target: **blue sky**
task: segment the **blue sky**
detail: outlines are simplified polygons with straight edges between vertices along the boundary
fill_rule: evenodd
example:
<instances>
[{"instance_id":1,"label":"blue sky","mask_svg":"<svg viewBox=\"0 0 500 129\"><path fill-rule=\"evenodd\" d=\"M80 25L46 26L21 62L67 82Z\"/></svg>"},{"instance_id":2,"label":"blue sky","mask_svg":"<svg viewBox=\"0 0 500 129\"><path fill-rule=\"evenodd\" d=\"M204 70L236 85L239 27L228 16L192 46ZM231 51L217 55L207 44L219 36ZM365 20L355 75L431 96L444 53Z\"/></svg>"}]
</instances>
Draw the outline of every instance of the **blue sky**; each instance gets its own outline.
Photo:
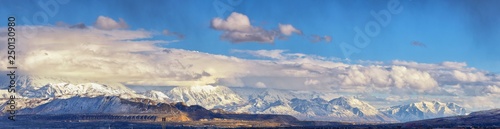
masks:
<instances>
[{"instance_id":1,"label":"blue sky","mask_svg":"<svg viewBox=\"0 0 500 129\"><path fill-rule=\"evenodd\" d=\"M160 33L165 29L185 35L184 39L179 42L168 44L163 47L186 49L225 55L231 55L230 49L261 50L283 49L291 52L317 55L327 57L345 58L340 48L342 41L352 45L355 34L353 28L357 26L362 28L370 21L376 20L371 16L370 11L379 11L387 8L388 1L323 1L283 0L267 1L263 0L245 1L231 5L225 0L219 1L234 9L232 11L247 15L252 25L271 30L277 28L278 24L290 24L304 33L303 35L294 35L285 40L276 40L273 45L253 42L233 43L219 39L222 32L210 28L210 21L215 18L221 16L225 19L230 13L230 9L222 15L218 14L214 5L215 0L151 1L115 0L99 1L95 0L83 1L72 0L67 3L60 5L59 11L44 24L54 25L61 21L70 24L83 23L87 25L92 25L98 16L106 16L114 19L123 18L131 29L143 29ZM357 53L348 57L352 60L366 60L379 61L406 60L427 63L435 63L446 61L466 62L470 66L494 72L500 72L500 32L500 18L498 14L500 1L492 0L483 0L479 1L465 0L458 1L452 0L435 1L425 0L412 1L402 0L401 5L403 9L401 13L392 15L392 19L387 26L382 28L379 34L371 39L371 43ZM30 1L10 1L1 5L0 17L17 16L20 25L26 25L22 18L30 19L38 12L44 10L37 4L37 0ZM310 43L309 35L329 35L334 39L329 43L324 42ZM175 40L175 37L162 35L153 37L156 39ZM422 43L427 47L411 45L415 41Z\"/></svg>"}]
</instances>

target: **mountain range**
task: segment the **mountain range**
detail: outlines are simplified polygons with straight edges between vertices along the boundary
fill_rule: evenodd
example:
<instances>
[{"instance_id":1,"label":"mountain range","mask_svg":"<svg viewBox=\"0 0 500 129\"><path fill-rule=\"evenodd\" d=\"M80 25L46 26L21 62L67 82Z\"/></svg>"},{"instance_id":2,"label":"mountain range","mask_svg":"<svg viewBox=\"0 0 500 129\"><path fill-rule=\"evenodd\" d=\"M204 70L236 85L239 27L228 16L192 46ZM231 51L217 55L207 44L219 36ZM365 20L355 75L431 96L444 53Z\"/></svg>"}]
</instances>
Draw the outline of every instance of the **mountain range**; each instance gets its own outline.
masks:
<instances>
[{"instance_id":1,"label":"mountain range","mask_svg":"<svg viewBox=\"0 0 500 129\"><path fill-rule=\"evenodd\" d=\"M466 110L455 103L446 103L434 101L428 102L426 101L378 109L363 101L352 97L339 97L328 93L316 92L295 91L275 89L243 88L236 88L221 86L198 86L165 88L165 90L149 90L138 92L118 83L107 83L84 80L76 80L31 76L19 76L16 81L18 94L17 105L20 114L52 114L72 112L78 113L167 113L167 107L169 112L183 113L181 108L199 105L204 109L222 110L225 112L259 114L276 114L291 115L301 120L328 121L365 122L401 122L466 114ZM7 92L0 89L0 109L5 113ZM177 103L185 106L173 108ZM168 105L156 105L161 102ZM186 115L186 119L194 118Z\"/></svg>"}]
</instances>

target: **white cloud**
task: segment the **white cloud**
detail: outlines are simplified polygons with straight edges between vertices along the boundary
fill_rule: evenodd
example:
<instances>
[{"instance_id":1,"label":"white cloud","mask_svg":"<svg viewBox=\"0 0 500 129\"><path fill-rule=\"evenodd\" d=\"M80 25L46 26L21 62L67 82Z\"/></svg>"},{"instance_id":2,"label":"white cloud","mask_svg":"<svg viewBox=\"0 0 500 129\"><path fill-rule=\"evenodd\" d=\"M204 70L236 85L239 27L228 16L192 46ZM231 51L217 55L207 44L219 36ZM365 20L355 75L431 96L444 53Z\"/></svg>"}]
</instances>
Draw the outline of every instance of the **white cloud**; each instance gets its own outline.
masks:
<instances>
[{"instance_id":1,"label":"white cloud","mask_svg":"<svg viewBox=\"0 0 500 129\"><path fill-rule=\"evenodd\" d=\"M99 16L96 21L94 25L97 28L105 30L121 29L128 28L128 26L123 19L119 18L119 20L118 22L114 20L111 18L104 16Z\"/></svg>"},{"instance_id":2,"label":"white cloud","mask_svg":"<svg viewBox=\"0 0 500 129\"><path fill-rule=\"evenodd\" d=\"M441 65L448 68L455 69L460 69L465 67L468 65L464 62L454 62L444 61L446 62L442 62Z\"/></svg>"},{"instance_id":3,"label":"white cloud","mask_svg":"<svg viewBox=\"0 0 500 129\"><path fill-rule=\"evenodd\" d=\"M289 36L293 34L291 33L302 34L302 31L299 30L292 26L293 25L287 24L279 24L279 29L281 33L287 36Z\"/></svg>"},{"instance_id":4,"label":"white cloud","mask_svg":"<svg viewBox=\"0 0 500 129\"><path fill-rule=\"evenodd\" d=\"M498 103L499 101L500 95L492 95L488 94L488 95L479 96L465 97L455 98L458 103L462 106L463 106L470 111L485 110L496 108L500 107L500 103Z\"/></svg>"},{"instance_id":5,"label":"white cloud","mask_svg":"<svg viewBox=\"0 0 500 129\"><path fill-rule=\"evenodd\" d=\"M330 85L347 86L361 86L377 88L391 88L391 90L406 89L412 89L420 92L429 91L433 90L438 85L436 81L426 72L411 68L400 66L359 66L355 65L339 69L335 72L329 74L336 75L336 78L330 79Z\"/></svg>"},{"instance_id":6,"label":"white cloud","mask_svg":"<svg viewBox=\"0 0 500 129\"><path fill-rule=\"evenodd\" d=\"M470 72L466 73L461 71L455 70L453 72L454 77L459 81L466 82L472 82L487 81L489 78L486 77L484 73L478 72Z\"/></svg>"},{"instance_id":7,"label":"white cloud","mask_svg":"<svg viewBox=\"0 0 500 129\"><path fill-rule=\"evenodd\" d=\"M274 42L275 33L271 31L267 31L261 28L257 27L253 27L250 23L250 22L249 18L245 15L239 13L233 12L226 20L219 18L214 18L211 22L211 27L217 30L225 31L224 32L224 34L220 36L222 39L227 40L234 43L243 42L255 42L270 43Z\"/></svg>"},{"instance_id":8,"label":"white cloud","mask_svg":"<svg viewBox=\"0 0 500 129\"><path fill-rule=\"evenodd\" d=\"M257 82L255 85L255 87L260 88L266 88L267 86L262 82Z\"/></svg>"},{"instance_id":9,"label":"white cloud","mask_svg":"<svg viewBox=\"0 0 500 129\"><path fill-rule=\"evenodd\" d=\"M293 33L301 34L302 32L289 24L283 25L279 24L279 30L266 30L260 27L256 27L251 25L250 20L246 15L235 12L233 12L230 16L225 19L217 18L212 19L211 23L211 27L216 30L223 31L223 34L221 35L221 39L229 41L233 43L250 42L273 43L277 36L280 39L285 39L284 35L285 36L289 36Z\"/></svg>"},{"instance_id":10,"label":"white cloud","mask_svg":"<svg viewBox=\"0 0 500 129\"><path fill-rule=\"evenodd\" d=\"M307 79L304 83L304 85L308 86L311 85L316 85L320 83L318 80L311 79Z\"/></svg>"},{"instance_id":11,"label":"white cloud","mask_svg":"<svg viewBox=\"0 0 500 129\"><path fill-rule=\"evenodd\" d=\"M253 30L251 29L256 29L252 26L251 26L249 18L245 15L239 13L233 12L226 20L219 18L214 18L211 23L213 28L221 30L234 31L249 32Z\"/></svg>"},{"instance_id":12,"label":"white cloud","mask_svg":"<svg viewBox=\"0 0 500 129\"><path fill-rule=\"evenodd\" d=\"M17 61L21 70L35 75L50 76L60 76L74 78L85 78L93 80L121 82L132 82L142 80L146 80L144 84L153 83L161 84L162 80L157 78L177 77L180 80L184 79L197 78L203 72L195 73L188 73L169 71L168 69L174 64L165 64L161 54L163 49L154 45L157 43L164 43L170 41L154 40L141 40L152 37L151 33L146 31L140 30L133 31L129 30L102 30L94 28L83 29L73 29L61 27L45 27L37 26L38 34L34 37L30 38L18 37L24 44L18 44L16 54L20 57ZM4 69L7 65L5 62L0 64ZM24 33L21 28L17 33L21 35ZM1 47L2 51L7 48ZM156 78L147 79L152 76ZM199 80L205 79L203 77Z\"/></svg>"},{"instance_id":13,"label":"white cloud","mask_svg":"<svg viewBox=\"0 0 500 129\"><path fill-rule=\"evenodd\" d=\"M483 91L483 93L488 94L493 94L500 95L500 86L494 85L488 85Z\"/></svg>"}]
</instances>

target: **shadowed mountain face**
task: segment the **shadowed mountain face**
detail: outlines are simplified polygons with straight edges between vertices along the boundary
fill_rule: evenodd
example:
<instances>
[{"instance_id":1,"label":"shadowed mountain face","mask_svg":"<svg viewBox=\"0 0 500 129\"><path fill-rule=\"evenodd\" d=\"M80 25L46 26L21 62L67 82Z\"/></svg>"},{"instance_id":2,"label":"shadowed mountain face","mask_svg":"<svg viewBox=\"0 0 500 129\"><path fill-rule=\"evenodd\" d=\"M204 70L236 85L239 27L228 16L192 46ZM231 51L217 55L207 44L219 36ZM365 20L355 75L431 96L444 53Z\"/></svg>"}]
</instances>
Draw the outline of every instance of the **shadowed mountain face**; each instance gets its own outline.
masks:
<instances>
[{"instance_id":1,"label":"shadowed mountain face","mask_svg":"<svg viewBox=\"0 0 500 129\"><path fill-rule=\"evenodd\" d=\"M24 119L48 119L63 120L63 118L72 118L67 120L80 119L85 119L89 117L97 119L109 119L122 118L122 116L128 114L133 116L133 119L148 120L156 120L157 118L164 117L170 121L197 121L203 119L230 119L234 120L261 121L285 122L288 123L298 120L292 116L282 115L269 115L263 114L259 115L249 114L233 114L215 113L200 106L196 105L191 105L189 106L182 102L174 103L159 103L153 100L138 98L131 98L125 99L115 96L99 96L94 98L86 97L74 97L66 99L56 99L44 104L31 108L26 108L19 110L17 115L22 115ZM122 119L131 120L130 118L125 117ZM30 116L34 118L25 118Z\"/></svg>"},{"instance_id":2,"label":"shadowed mountain face","mask_svg":"<svg viewBox=\"0 0 500 129\"><path fill-rule=\"evenodd\" d=\"M475 126L482 127L500 127L500 109L494 109L490 110L486 110L484 111L473 112L468 115L459 116L455 116L439 118L423 120L409 122L403 123L403 127L418 127L422 128L443 127L447 128L460 127L477 127Z\"/></svg>"},{"instance_id":3,"label":"shadowed mountain face","mask_svg":"<svg viewBox=\"0 0 500 129\"><path fill-rule=\"evenodd\" d=\"M44 118L43 116L54 116L46 119L62 119L64 115L76 115L73 117L81 117L73 119L88 119L85 117L92 117L96 119L110 119L107 117L120 117L120 115L130 114L136 117L146 117L145 114L155 118L149 119L154 121L158 117L165 117L169 120L182 121L198 120L200 117L192 115L192 107L182 106L178 106L174 104L158 103L148 99L125 99L115 96L100 96L92 98L86 97L74 97L66 99L56 99L44 104L31 108L25 108L18 111L18 115L28 115L26 116L35 115L42 116L39 118ZM202 112L207 112L199 115L204 115L209 118L213 116L210 111L203 108L200 109L196 108L197 113ZM130 120L130 118L119 118L125 120ZM89 114L93 114L94 116L89 116Z\"/></svg>"},{"instance_id":4,"label":"shadowed mountain face","mask_svg":"<svg viewBox=\"0 0 500 129\"><path fill-rule=\"evenodd\" d=\"M74 97L67 99L56 99L48 103L38 106L34 108L28 108L19 110L19 114L69 114L67 113L76 114L140 114L152 114L156 113L167 114L179 114L183 113L173 105L169 104L158 103L154 101L146 99L125 99L114 96L101 96L92 98L88 97Z\"/></svg>"}]
</instances>

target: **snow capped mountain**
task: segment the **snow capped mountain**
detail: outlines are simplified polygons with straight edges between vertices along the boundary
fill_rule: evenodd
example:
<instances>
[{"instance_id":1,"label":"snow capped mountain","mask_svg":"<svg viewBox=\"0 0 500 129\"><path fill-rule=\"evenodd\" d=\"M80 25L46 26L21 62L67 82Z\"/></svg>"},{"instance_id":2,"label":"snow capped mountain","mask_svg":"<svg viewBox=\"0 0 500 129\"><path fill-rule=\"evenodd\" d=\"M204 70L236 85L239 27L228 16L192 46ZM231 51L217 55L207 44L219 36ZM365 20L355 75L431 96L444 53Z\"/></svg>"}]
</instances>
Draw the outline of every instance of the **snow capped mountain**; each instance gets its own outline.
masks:
<instances>
[{"instance_id":1,"label":"snow capped mountain","mask_svg":"<svg viewBox=\"0 0 500 129\"><path fill-rule=\"evenodd\" d=\"M323 98L327 98L333 95L329 95L322 98L323 94L313 94L317 92L301 92L284 90L270 89L258 89L238 88L234 88L236 93L237 93L247 100L245 105L234 107L224 107L225 110L236 112L243 112L263 114L284 114L291 115L303 120L330 120L353 121L360 122L358 121L383 122L394 122L395 120L378 111L377 109L370 105L357 99L342 97L333 99L329 101L324 100Z\"/></svg>"},{"instance_id":2,"label":"snow capped mountain","mask_svg":"<svg viewBox=\"0 0 500 129\"><path fill-rule=\"evenodd\" d=\"M340 121L365 122L381 122L408 121L455 115L465 115L465 109L454 103L443 103L434 101L430 102L419 102L410 104L391 107L378 110L369 104L360 100L350 97L338 97L337 95L312 91L296 91L273 89L247 88L232 88L221 86L192 86L188 87L160 88L156 90L144 90L139 94L125 86L118 83L113 84L83 80L75 80L56 78L33 76L19 76L16 81L17 85L16 89L17 93L16 98L17 108L24 113L28 114L31 113L63 113L67 112L84 113L139 113L158 112L162 108L147 108L148 106L154 106L159 102L182 102L188 105L199 105L207 109L222 109L229 112L260 114L280 114L291 115L303 120ZM0 89L0 107L1 111L5 112L6 101L9 94L5 89ZM135 106L145 104L146 108L138 107ZM2 84L6 84L6 80L0 80Z\"/></svg>"},{"instance_id":3,"label":"snow capped mountain","mask_svg":"<svg viewBox=\"0 0 500 129\"><path fill-rule=\"evenodd\" d=\"M91 113L110 114L123 113L127 114L148 113L180 113L174 106L166 104L160 105L153 101L147 100L136 100L137 102L127 99L120 98L115 96L100 96L92 98L86 97L74 97L66 99L56 99L48 103L32 108L26 108L18 111L19 114L69 114L67 113L76 114L87 114Z\"/></svg>"},{"instance_id":4,"label":"snow capped mountain","mask_svg":"<svg viewBox=\"0 0 500 129\"><path fill-rule=\"evenodd\" d=\"M198 86L182 87L178 87L174 88L167 92L166 91L166 95L174 101L179 102L184 102L189 105L200 105L208 109L211 109L217 106L228 106L240 104L244 101L240 96L227 87L221 86L212 86L206 85L208 86Z\"/></svg>"},{"instance_id":5,"label":"snow capped mountain","mask_svg":"<svg viewBox=\"0 0 500 129\"><path fill-rule=\"evenodd\" d=\"M78 95L85 96L96 96L101 95L112 96L116 96L120 95L125 94L133 95L131 91L125 90L118 90L114 87L111 87L107 85L94 83L71 84L69 83L60 83L54 84L50 83L40 88L36 89L32 87L29 87L29 89L20 89L22 96L28 97L31 98L38 98L61 97L70 97Z\"/></svg>"},{"instance_id":6,"label":"snow capped mountain","mask_svg":"<svg viewBox=\"0 0 500 129\"><path fill-rule=\"evenodd\" d=\"M295 115L300 113L293 110L293 108L289 105L291 100L295 98L303 98L303 96L299 96L290 91L273 89L266 89L244 88L233 88L236 90L235 92L244 98L246 103L242 105L238 105L231 107L224 107L225 110L236 112L256 113L261 114L280 114Z\"/></svg>"},{"instance_id":7,"label":"snow capped mountain","mask_svg":"<svg viewBox=\"0 0 500 129\"><path fill-rule=\"evenodd\" d=\"M352 113L353 113L359 116L369 116L378 114L378 110L372 106L366 103L354 98L350 97L349 98L343 97L338 97L340 98L333 99L330 101L328 102L330 103L346 109L352 111Z\"/></svg>"},{"instance_id":8,"label":"snow capped mountain","mask_svg":"<svg viewBox=\"0 0 500 129\"><path fill-rule=\"evenodd\" d=\"M444 103L436 101L424 101L420 102L412 103L411 104L395 106L388 108L379 109L379 111L384 112L384 113L397 119L400 121L411 121L425 119L441 117L459 115L465 115L466 113L465 108L463 108L454 103Z\"/></svg>"},{"instance_id":9,"label":"snow capped mountain","mask_svg":"<svg viewBox=\"0 0 500 129\"><path fill-rule=\"evenodd\" d=\"M140 114L159 115L165 117L169 120L176 121L185 121L214 118L216 115L212 112L200 106L188 106L178 103L175 104L159 103L153 100L138 98L131 98L127 99L114 96L83 97L79 97L75 96L67 99L56 99L50 102L31 108L26 108L18 110L18 114L31 114L29 115L38 114L38 115L43 114L57 115L70 114L85 115L92 114L107 115L111 114L126 115L132 117Z\"/></svg>"},{"instance_id":10,"label":"snow capped mountain","mask_svg":"<svg viewBox=\"0 0 500 129\"><path fill-rule=\"evenodd\" d=\"M146 92L142 94L145 96L157 101L164 102L168 102L172 100L166 95L163 92L154 90L148 90L150 91L146 91Z\"/></svg>"},{"instance_id":11,"label":"snow capped mountain","mask_svg":"<svg viewBox=\"0 0 500 129\"><path fill-rule=\"evenodd\" d=\"M55 98L19 98L15 100L16 104L16 109L33 108L34 108L40 105L45 104L52 101ZM0 99L0 115L4 114L4 113L6 114L8 109L7 104L8 99Z\"/></svg>"},{"instance_id":12,"label":"snow capped mountain","mask_svg":"<svg viewBox=\"0 0 500 129\"><path fill-rule=\"evenodd\" d=\"M366 103L354 98L339 97L328 101L320 98L316 98L311 100L293 99L291 104L294 110L300 112L301 114L295 116L300 117L304 117L308 120L336 120L358 122L394 122L395 120L378 111L372 106Z\"/></svg>"},{"instance_id":13,"label":"snow capped mountain","mask_svg":"<svg viewBox=\"0 0 500 129\"><path fill-rule=\"evenodd\" d=\"M266 114L282 114L291 115L303 120L323 120L365 122L394 122L395 120L380 112L375 108L367 103L354 98L349 98L343 97L337 98L327 101L321 98L321 94L310 94L315 92L299 92L286 90L272 89L242 88L231 88L220 86L196 86L192 87L176 87L166 93L168 97L176 101L186 102L187 104L192 105L197 104L209 109L216 108L221 108L227 111L239 113Z\"/></svg>"},{"instance_id":14,"label":"snow capped mountain","mask_svg":"<svg viewBox=\"0 0 500 129\"><path fill-rule=\"evenodd\" d=\"M121 96L125 98L136 97L140 97L135 94L135 91L131 90L123 85L118 83L109 83L95 82L84 80L71 79L57 78L46 77L32 76L18 76L16 79L16 90L19 95L23 97L32 98L51 98L55 97L64 98L68 98L74 96L98 96L102 95L109 96ZM6 80L1 80L4 82L1 84L7 84Z\"/></svg>"},{"instance_id":15,"label":"snow capped mountain","mask_svg":"<svg viewBox=\"0 0 500 129\"><path fill-rule=\"evenodd\" d=\"M303 98L303 96L297 96L297 94L287 90L268 89L258 88L231 88L231 90L232 90L243 98L247 100L255 99L258 98L265 101L272 102L280 100L284 101L286 100L290 100L294 98Z\"/></svg>"},{"instance_id":16,"label":"snow capped mountain","mask_svg":"<svg viewBox=\"0 0 500 129\"><path fill-rule=\"evenodd\" d=\"M34 76L17 76L16 80L16 109L33 108L48 103L54 100L61 99L65 99L77 96L82 97L112 96L118 96L125 99L132 98L147 98L141 95L135 94L135 91L129 89L122 84L114 83L115 84L94 82L85 80L66 79L62 78L57 78ZM5 109L7 98L10 94L5 89L0 91L0 111L5 112L6 108ZM0 80L2 84L8 84L7 80Z\"/></svg>"},{"instance_id":17,"label":"snow capped mountain","mask_svg":"<svg viewBox=\"0 0 500 129\"><path fill-rule=\"evenodd\" d=\"M446 103L446 107L450 109L452 111L458 114L459 115L463 115L467 114L466 109L454 103Z\"/></svg>"}]
</instances>

